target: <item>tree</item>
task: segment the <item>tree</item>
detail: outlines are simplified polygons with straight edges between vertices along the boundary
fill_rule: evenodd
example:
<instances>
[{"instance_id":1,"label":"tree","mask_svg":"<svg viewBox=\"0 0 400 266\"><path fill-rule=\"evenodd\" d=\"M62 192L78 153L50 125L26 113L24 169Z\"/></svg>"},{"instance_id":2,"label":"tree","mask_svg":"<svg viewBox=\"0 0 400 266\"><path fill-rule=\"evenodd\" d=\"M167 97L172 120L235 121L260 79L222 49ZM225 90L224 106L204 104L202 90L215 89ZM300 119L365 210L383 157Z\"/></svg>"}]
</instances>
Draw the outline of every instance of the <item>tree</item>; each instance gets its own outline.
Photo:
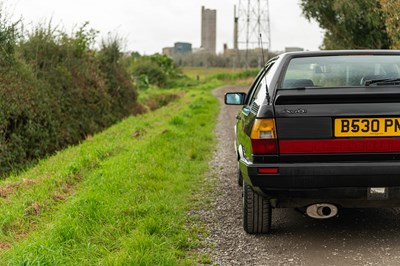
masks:
<instances>
[{"instance_id":1,"label":"tree","mask_svg":"<svg viewBox=\"0 0 400 266\"><path fill-rule=\"evenodd\" d=\"M384 15L384 19L386 26L386 31L391 40L391 47L389 48L396 49L400 49L400 19L398 11L400 8L400 1L396 0L379 0Z\"/></svg>"},{"instance_id":2,"label":"tree","mask_svg":"<svg viewBox=\"0 0 400 266\"><path fill-rule=\"evenodd\" d=\"M325 30L325 34L322 47L324 49L386 49L391 47L391 41L385 23L385 15L380 2L398 2L391 0L355 0L351 1L345 0L301 0L301 5L303 13L308 20L315 19L319 24L321 28ZM392 12L396 12L395 8Z\"/></svg>"}]
</instances>

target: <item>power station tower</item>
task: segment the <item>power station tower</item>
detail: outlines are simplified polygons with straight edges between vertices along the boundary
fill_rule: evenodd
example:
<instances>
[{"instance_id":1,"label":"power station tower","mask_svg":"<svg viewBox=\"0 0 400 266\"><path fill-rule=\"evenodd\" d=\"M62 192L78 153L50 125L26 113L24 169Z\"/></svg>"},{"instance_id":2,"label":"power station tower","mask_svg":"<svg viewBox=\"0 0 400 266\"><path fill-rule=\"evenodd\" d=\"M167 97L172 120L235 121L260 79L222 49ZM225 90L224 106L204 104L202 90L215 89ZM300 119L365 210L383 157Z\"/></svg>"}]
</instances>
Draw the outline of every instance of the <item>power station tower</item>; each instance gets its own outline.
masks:
<instances>
[{"instance_id":1,"label":"power station tower","mask_svg":"<svg viewBox=\"0 0 400 266\"><path fill-rule=\"evenodd\" d=\"M216 25L217 15L216 10L207 9L203 6L202 5L201 18L201 48L202 48L206 51L211 53L214 54L216 53Z\"/></svg>"},{"instance_id":2,"label":"power station tower","mask_svg":"<svg viewBox=\"0 0 400 266\"><path fill-rule=\"evenodd\" d=\"M269 12L269 4L268 0L239 0L239 3L237 13L235 7L234 46L235 49L251 50L252 49L261 48L260 33L262 37L262 48L270 50L271 46L270 21Z\"/></svg>"}]
</instances>

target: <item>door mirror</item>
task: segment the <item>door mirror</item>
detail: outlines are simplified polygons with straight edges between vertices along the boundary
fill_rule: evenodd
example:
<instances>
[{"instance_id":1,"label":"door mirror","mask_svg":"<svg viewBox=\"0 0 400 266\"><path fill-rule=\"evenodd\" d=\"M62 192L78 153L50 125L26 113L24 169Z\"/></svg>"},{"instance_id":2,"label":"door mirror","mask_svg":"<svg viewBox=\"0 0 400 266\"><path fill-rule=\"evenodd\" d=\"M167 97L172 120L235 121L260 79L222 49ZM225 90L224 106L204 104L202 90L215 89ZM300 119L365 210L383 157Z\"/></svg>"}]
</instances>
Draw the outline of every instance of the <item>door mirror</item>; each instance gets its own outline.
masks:
<instances>
[{"instance_id":1,"label":"door mirror","mask_svg":"<svg viewBox=\"0 0 400 266\"><path fill-rule=\"evenodd\" d=\"M228 105L244 105L246 97L246 93L236 92L232 93L226 93L225 96L225 104Z\"/></svg>"}]
</instances>

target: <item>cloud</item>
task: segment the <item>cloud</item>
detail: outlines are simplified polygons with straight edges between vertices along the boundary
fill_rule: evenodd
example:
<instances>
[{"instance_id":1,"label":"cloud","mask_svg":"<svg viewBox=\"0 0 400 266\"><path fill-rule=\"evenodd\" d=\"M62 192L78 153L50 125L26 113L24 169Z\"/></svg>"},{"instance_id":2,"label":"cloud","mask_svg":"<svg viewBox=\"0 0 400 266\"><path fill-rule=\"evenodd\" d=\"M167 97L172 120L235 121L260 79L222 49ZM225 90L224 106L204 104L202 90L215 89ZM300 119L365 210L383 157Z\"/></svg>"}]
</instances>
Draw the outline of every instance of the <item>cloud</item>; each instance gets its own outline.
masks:
<instances>
[{"instance_id":1,"label":"cloud","mask_svg":"<svg viewBox=\"0 0 400 266\"><path fill-rule=\"evenodd\" d=\"M234 6L239 1L225 0L145 0L115 0L111 1L99 0L71 0L67 1L57 0L19 0L10 8L17 19L22 15L25 23L31 22L35 25L38 21L51 20L56 24L60 24L70 31L75 27L81 25L86 21L90 22L90 27L100 31L103 36L111 32L123 37L127 40L126 49L149 54L161 51L162 47L173 46L174 42L181 41L192 43L194 48L200 46L201 18L201 6L217 10L217 50L222 51L223 44L227 43L229 47L233 47L233 20ZM272 44L272 49L281 50L286 46L300 46L309 49L316 49L322 42L321 31L315 23L310 23L303 17L297 0L270 1L270 13Z\"/></svg>"}]
</instances>

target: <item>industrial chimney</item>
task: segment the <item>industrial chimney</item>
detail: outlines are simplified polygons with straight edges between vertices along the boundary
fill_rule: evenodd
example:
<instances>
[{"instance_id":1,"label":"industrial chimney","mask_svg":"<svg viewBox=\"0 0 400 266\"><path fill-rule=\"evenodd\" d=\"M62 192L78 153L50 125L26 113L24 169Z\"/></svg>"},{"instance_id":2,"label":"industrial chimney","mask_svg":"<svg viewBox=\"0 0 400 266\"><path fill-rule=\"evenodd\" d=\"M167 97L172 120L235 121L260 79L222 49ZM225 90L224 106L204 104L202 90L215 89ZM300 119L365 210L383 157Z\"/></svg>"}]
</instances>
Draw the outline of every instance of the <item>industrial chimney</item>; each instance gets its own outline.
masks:
<instances>
[{"instance_id":1,"label":"industrial chimney","mask_svg":"<svg viewBox=\"0 0 400 266\"><path fill-rule=\"evenodd\" d=\"M234 38L233 42L234 46L234 50L238 50L238 24L239 18L237 17L236 10L236 4L234 7Z\"/></svg>"}]
</instances>

